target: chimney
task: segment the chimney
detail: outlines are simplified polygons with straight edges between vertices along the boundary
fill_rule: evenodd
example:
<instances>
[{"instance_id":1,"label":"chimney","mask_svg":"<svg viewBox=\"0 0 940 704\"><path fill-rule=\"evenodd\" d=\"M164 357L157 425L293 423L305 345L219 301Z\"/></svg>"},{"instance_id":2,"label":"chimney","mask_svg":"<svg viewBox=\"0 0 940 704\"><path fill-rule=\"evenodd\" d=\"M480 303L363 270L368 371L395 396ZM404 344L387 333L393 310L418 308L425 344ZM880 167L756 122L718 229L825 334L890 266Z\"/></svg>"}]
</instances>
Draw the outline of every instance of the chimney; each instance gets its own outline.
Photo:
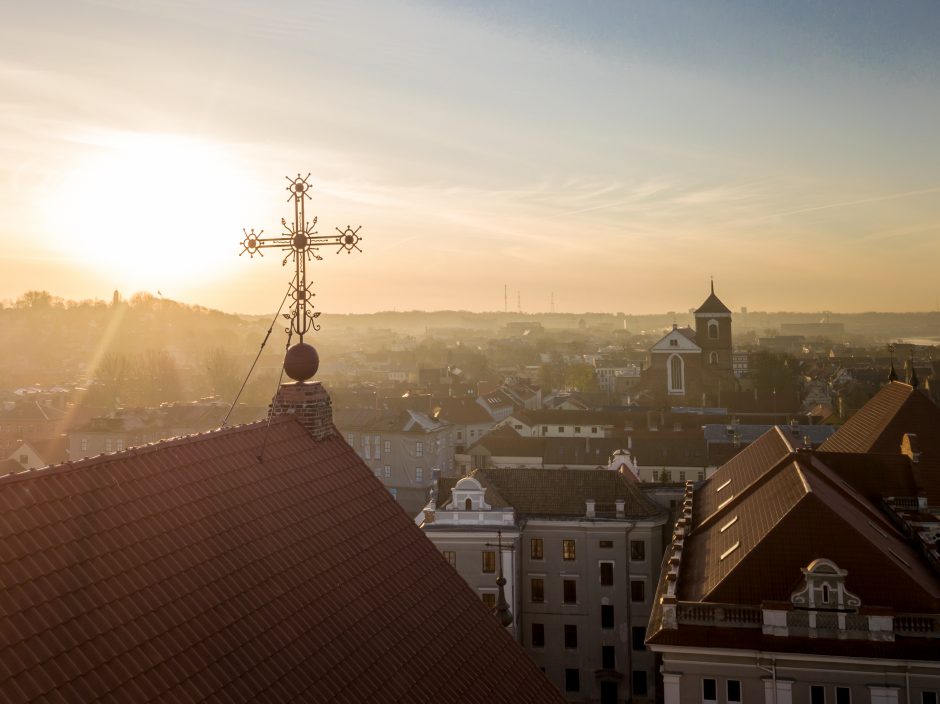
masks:
<instances>
[{"instance_id":1,"label":"chimney","mask_svg":"<svg viewBox=\"0 0 940 704\"><path fill-rule=\"evenodd\" d=\"M586 499L586 517L590 518L594 518L596 516L595 507L595 499Z\"/></svg>"},{"instance_id":2,"label":"chimney","mask_svg":"<svg viewBox=\"0 0 940 704\"><path fill-rule=\"evenodd\" d=\"M320 382L298 382L282 384L276 394L270 407L270 413L272 417L289 414L294 414L312 437L318 441L326 439L336 433L333 421L331 400L326 390Z\"/></svg>"},{"instance_id":3,"label":"chimney","mask_svg":"<svg viewBox=\"0 0 940 704\"><path fill-rule=\"evenodd\" d=\"M615 501L616 511L616 518L625 518L625 499L618 499Z\"/></svg>"}]
</instances>

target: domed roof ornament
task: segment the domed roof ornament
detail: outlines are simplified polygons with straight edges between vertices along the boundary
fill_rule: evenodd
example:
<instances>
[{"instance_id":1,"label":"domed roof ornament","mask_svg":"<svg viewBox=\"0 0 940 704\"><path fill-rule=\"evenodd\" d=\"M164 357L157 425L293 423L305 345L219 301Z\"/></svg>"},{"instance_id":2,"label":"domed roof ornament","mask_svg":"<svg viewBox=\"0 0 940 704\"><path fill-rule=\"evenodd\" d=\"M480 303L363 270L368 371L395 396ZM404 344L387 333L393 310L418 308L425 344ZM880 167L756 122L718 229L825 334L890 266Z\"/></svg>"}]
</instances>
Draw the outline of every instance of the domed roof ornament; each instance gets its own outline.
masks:
<instances>
[{"instance_id":1,"label":"domed roof ornament","mask_svg":"<svg viewBox=\"0 0 940 704\"><path fill-rule=\"evenodd\" d=\"M247 252L251 259L256 254L263 256L263 249L276 248L286 252L281 265L286 266L289 259L294 260L295 272L288 294L292 299L291 312L283 315L290 321L286 332L299 335L299 342L289 349L285 358L285 370L290 378L301 383L313 377L319 367L319 356L311 345L304 343L304 335L311 330L318 331L321 327L315 322L322 312L314 310L312 284L307 277L306 264L309 259L323 260L318 251L321 246L338 246L337 252L361 251L359 244L362 238L358 233L361 228L348 226L343 230L335 228L339 235L319 235L315 229L317 218L307 222L305 216L305 201L310 198L309 172L306 177L287 178L289 184L287 188L294 203L294 221L291 227L283 217L281 223L285 230L279 237L262 237L264 230L255 233L254 229L244 231L240 256Z\"/></svg>"}]
</instances>

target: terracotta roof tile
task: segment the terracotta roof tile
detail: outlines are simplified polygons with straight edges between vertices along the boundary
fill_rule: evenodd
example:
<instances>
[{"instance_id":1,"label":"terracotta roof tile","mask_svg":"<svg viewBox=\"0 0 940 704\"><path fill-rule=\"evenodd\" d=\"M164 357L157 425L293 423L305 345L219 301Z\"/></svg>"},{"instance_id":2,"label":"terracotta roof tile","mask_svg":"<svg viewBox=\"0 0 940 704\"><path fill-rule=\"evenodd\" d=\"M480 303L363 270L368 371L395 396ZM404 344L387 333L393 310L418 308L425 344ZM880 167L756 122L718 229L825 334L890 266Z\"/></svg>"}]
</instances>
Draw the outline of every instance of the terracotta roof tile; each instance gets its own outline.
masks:
<instances>
[{"instance_id":1,"label":"terracotta roof tile","mask_svg":"<svg viewBox=\"0 0 940 704\"><path fill-rule=\"evenodd\" d=\"M561 697L339 436L317 443L293 419L277 419L271 426L264 464L255 459L267 423L229 429L0 479L0 681L6 701L88 701L105 698L151 701L249 701L263 694L284 701L564 701Z\"/></svg>"}]
</instances>

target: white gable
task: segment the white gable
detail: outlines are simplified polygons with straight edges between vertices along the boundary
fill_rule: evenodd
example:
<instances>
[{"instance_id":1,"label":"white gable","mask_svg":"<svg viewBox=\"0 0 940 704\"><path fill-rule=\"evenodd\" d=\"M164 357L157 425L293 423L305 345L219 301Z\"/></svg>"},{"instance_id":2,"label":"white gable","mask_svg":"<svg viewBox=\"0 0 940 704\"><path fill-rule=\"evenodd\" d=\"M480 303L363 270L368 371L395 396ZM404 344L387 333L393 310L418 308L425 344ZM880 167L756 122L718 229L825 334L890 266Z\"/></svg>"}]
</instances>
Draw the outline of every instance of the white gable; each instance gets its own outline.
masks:
<instances>
[{"instance_id":1,"label":"white gable","mask_svg":"<svg viewBox=\"0 0 940 704\"><path fill-rule=\"evenodd\" d=\"M665 336L651 347L650 350L653 353L697 352L701 352L701 348L697 345L678 329L674 328Z\"/></svg>"}]
</instances>

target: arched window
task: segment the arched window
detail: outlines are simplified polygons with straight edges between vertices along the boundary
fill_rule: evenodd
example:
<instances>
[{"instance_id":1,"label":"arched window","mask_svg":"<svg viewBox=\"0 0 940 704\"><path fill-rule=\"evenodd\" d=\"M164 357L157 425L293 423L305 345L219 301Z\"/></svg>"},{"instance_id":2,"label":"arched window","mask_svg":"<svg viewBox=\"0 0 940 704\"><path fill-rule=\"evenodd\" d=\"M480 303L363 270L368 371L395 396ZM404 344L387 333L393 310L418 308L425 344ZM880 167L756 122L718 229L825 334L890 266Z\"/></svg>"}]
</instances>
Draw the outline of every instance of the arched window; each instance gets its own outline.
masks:
<instances>
[{"instance_id":1,"label":"arched window","mask_svg":"<svg viewBox=\"0 0 940 704\"><path fill-rule=\"evenodd\" d=\"M709 363L712 365L717 365L718 363L718 354L716 351L712 351L709 355Z\"/></svg>"},{"instance_id":2,"label":"arched window","mask_svg":"<svg viewBox=\"0 0 940 704\"><path fill-rule=\"evenodd\" d=\"M468 497L465 502L465 510L469 511L472 510L472 500Z\"/></svg>"},{"instance_id":3,"label":"arched window","mask_svg":"<svg viewBox=\"0 0 940 704\"><path fill-rule=\"evenodd\" d=\"M719 323L715 320L709 320L707 325L708 333L708 337L711 339L719 339Z\"/></svg>"},{"instance_id":4,"label":"arched window","mask_svg":"<svg viewBox=\"0 0 940 704\"><path fill-rule=\"evenodd\" d=\"M669 360L668 369L668 389L670 393L684 393L684 363L680 355L672 355Z\"/></svg>"}]
</instances>

